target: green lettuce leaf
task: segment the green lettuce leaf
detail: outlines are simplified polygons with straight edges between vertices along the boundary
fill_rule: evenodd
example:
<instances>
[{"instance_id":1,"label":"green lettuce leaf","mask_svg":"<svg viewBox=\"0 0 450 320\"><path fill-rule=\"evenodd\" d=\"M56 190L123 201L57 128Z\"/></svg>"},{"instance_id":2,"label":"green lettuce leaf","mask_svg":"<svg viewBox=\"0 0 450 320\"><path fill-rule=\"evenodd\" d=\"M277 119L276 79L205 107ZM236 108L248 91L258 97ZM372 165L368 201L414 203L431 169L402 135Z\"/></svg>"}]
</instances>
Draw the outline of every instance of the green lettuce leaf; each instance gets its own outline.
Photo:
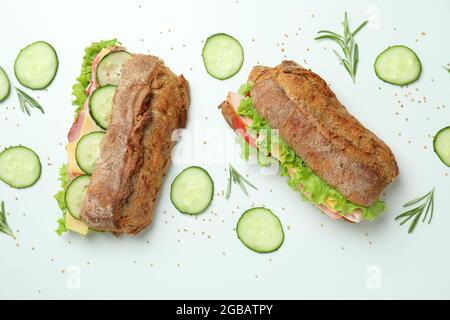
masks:
<instances>
[{"instance_id":1,"label":"green lettuce leaf","mask_svg":"<svg viewBox=\"0 0 450 320\"><path fill-rule=\"evenodd\" d=\"M259 135L261 131L264 138L258 140L258 147L265 153L269 155L272 147L277 146L280 157L280 175L288 177L288 183L294 191L300 191L298 186L302 184L303 188L302 197L318 205L328 204L330 202L334 204L334 209L338 211L343 216L352 212L357 209L360 209L363 217L368 220L373 220L379 216L385 209L385 203L378 199L372 206L368 207L359 206L349 201L340 193L329 185L312 171L312 169L290 148L286 142L282 140L279 136L274 134L268 123L259 115L253 106L251 97L242 98L238 111L238 115L250 117L254 122L247 128ZM242 138L239 143L247 145L245 150L250 147ZM289 171L294 172L290 176Z\"/></svg>"},{"instance_id":2,"label":"green lettuce leaf","mask_svg":"<svg viewBox=\"0 0 450 320\"><path fill-rule=\"evenodd\" d=\"M94 43L89 47L85 49L85 53L83 59L81 72L72 88L72 94L74 97L72 104L76 106L75 117L76 118L81 110L84 104L87 97L86 93L86 89L90 82L91 77L92 63L93 60L102 49L111 47L115 45L119 44L116 38L110 40L102 41Z\"/></svg>"},{"instance_id":3,"label":"green lettuce leaf","mask_svg":"<svg viewBox=\"0 0 450 320\"><path fill-rule=\"evenodd\" d=\"M250 93L251 88L253 83L251 82L249 82L244 84L239 88L238 93L239 95L244 96L248 96Z\"/></svg>"},{"instance_id":4,"label":"green lettuce leaf","mask_svg":"<svg viewBox=\"0 0 450 320\"><path fill-rule=\"evenodd\" d=\"M57 228L56 232L59 236L60 235L68 230L66 229L65 224L65 215L67 208L65 200L65 190L69 182L69 180L68 169L67 164L64 164L60 167L59 172L59 176L60 186L61 188L54 196L57 202L59 207L63 213L63 217L57 220L58 224L58 228Z\"/></svg>"},{"instance_id":5,"label":"green lettuce leaf","mask_svg":"<svg viewBox=\"0 0 450 320\"><path fill-rule=\"evenodd\" d=\"M65 214L63 217L58 219L57 221L58 225L57 229L54 231L56 232L58 236L60 236L64 233L69 231L68 230L66 227Z\"/></svg>"}]
</instances>

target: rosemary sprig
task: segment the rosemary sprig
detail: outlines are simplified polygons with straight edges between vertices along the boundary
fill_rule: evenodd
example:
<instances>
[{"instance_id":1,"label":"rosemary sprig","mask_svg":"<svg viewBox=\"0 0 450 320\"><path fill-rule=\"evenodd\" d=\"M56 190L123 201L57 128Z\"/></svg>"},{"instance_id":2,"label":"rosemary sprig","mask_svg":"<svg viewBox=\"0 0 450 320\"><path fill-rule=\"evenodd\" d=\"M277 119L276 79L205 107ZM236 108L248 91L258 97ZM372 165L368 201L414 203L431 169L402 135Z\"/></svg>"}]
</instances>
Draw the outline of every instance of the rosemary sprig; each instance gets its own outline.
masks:
<instances>
[{"instance_id":1,"label":"rosemary sprig","mask_svg":"<svg viewBox=\"0 0 450 320\"><path fill-rule=\"evenodd\" d=\"M412 219L412 221L408 230L408 233L412 233L423 215L422 222L423 223L428 219L428 224L430 224L432 220L434 211L434 196L435 188L434 188L425 195L418 198L410 201L402 207L409 207L419 203L424 202L422 204L397 216L394 220L400 220L400 226L406 223Z\"/></svg>"},{"instance_id":2,"label":"rosemary sprig","mask_svg":"<svg viewBox=\"0 0 450 320\"><path fill-rule=\"evenodd\" d=\"M229 199L230 195L231 195L232 183L237 184L238 184L243 192L247 195L248 195L247 188L246 190L245 184L246 184L256 190L258 189L252 184L237 171L234 168L230 163L229 166L229 174L227 191L225 199Z\"/></svg>"},{"instance_id":3,"label":"rosemary sprig","mask_svg":"<svg viewBox=\"0 0 450 320\"><path fill-rule=\"evenodd\" d=\"M2 201L0 207L0 232L2 232L14 238L15 240L15 236L9 226L6 219L6 213L5 208L4 201Z\"/></svg>"},{"instance_id":4,"label":"rosemary sprig","mask_svg":"<svg viewBox=\"0 0 450 320\"><path fill-rule=\"evenodd\" d=\"M30 116L31 115L30 111L30 107L35 108L39 110L43 113L45 113L43 108L42 107L37 101L22 90L16 87L15 87L19 101L20 105L21 111L29 115Z\"/></svg>"},{"instance_id":5,"label":"rosemary sprig","mask_svg":"<svg viewBox=\"0 0 450 320\"><path fill-rule=\"evenodd\" d=\"M445 67L447 66L442 66L444 69L445 70L449 73L450 73L450 68Z\"/></svg>"},{"instance_id":6,"label":"rosemary sprig","mask_svg":"<svg viewBox=\"0 0 450 320\"><path fill-rule=\"evenodd\" d=\"M342 65L343 65L351 77L354 84L356 81L356 75L358 66L359 58L359 49L358 45L355 41L354 38L356 35L368 22L367 20L362 23L351 33L348 23L348 17L347 12L345 12L344 21L342 22L343 28L343 35L340 35L334 32L327 30L322 30L318 31L318 35L315 40L327 39L335 41L341 48L344 55L344 59L335 49L333 51Z\"/></svg>"}]
</instances>

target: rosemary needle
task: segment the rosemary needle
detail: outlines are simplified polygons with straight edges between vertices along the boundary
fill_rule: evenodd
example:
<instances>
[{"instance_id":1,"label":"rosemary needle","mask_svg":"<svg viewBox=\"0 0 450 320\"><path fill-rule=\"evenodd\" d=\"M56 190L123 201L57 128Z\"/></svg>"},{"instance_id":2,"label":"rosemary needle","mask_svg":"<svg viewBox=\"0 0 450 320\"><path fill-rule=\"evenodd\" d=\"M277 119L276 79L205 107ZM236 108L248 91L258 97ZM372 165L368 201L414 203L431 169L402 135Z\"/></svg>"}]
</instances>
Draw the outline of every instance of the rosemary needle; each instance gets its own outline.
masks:
<instances>
[{"instance_id":1,"label":"rosemary needle","mask_svg":"<svg viewBox=\"0 0 450 320\"><path fill-rule=\"evenodd\" d=\"M230 163L229 168L229 174L227 191L225 199L229 199L229 198L231 194L232 184L238 184L243 192L247 195L249 194L245 185L247 185L257 190L257 188L244 177L237 171L234 168Z\"/></svg>"},{"instance_id":2,"label":"rosemary needle","mask_svg":"<svg viewBox=\"0 0 450 320\"><path fill-rule=\"evenodd\" d=\"M423 196L417 198L406 203L403 207L409 207L417 204L423 202L422 204L399 215L394 220L400 220L400 225L403 225L411 220L412 221L408 230L408 233L412 233L415 229L419 221L422 220L422 223L426 222L428 218L428 224L430 224L432 220L434 211L434 197L435 188Z\"/></svg>"},{"instance_id":3,"label":"rosemary needle","mask_svg":"<svg viewBox=\"0 0 450 320\"><path fill-rule=\"evenodd\" d=\"M340 35L335 32L327 30L322 30L318 31L318 36L314 39L317 40L326 39L335 41L341 48L344 57L342 57L336 50L332 50L337 57L340 62L345 68L351 77L354 84L356 81L356 76L359 60L359 49L358 45L355 41L354 38L359 31L365 27L368 22L367 20L362 23L352 32L349 27L348 22L348 16L346 12L342 23L343 27L343 35Z\"/></svg>"},{"instance_id":4,"label":"rosemary needle","mask_svg":"<svg viewBox=\"0 0 450 320\"><path fill-rule=\"evenodd\" d=\"M0 207L0 232L2 232L14 238L15 240L15 235L14 235L7 222L6 216L6 212L5 208L4 201L2 201Z\"/></svg>"},{"instance_id":5,"label":"rosemary needle","mask_svg":"<svg viewBox=\"0 0 450 320\"><path fill-rule=\"evenodd\" d=\"M21 111L29 115L30 116L31 115L30 111L30 107L35 108L39 110L43 113L45 113L43 108L42 107L37 101L22 90L16 87L15 87L19 101Z\"/></svg>"}]
</instances>

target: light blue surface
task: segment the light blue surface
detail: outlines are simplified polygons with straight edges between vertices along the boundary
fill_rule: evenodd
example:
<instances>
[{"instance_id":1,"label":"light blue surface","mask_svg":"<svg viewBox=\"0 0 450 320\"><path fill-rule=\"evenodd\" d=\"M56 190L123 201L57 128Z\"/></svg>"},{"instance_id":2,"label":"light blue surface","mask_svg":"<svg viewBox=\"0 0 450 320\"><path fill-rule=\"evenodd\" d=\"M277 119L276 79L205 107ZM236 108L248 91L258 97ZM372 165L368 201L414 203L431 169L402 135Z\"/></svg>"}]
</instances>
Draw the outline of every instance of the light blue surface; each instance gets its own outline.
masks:
<instances>
[{"instance_id":1,"label":"light blue surface","mask_svg":"<svg viewBox=\"0 0 450 320\"><path fill-rule=\"evenodd\" d=\"M42 177L35 187L24 190L14 190L0 183L0 200L5 200L9 223L17 235L17 241L0 234L0 298L333 298L351 299L372 298L450 298L450 214L450 170L439 161L432 150L432 135L442 127L450 125L450 75L441 68L450 62L448 35L450 1L190 1L109 1L106 7L102 1L17 1L1 1L2 49L0 53L0 65L5 69L14 85L13 62L20 48L36 40L45 40L53 44L59 55L60 65L55 81L46 91L32 93L46 109L45 116L36 111L29 117L21 113L14 93L0 105L0 149L10 145L23 144L37 151L43 163ZM79 70L84 48L93 41L116 37L133 52L151 53L161 57L175 73L183 73L190 83L192 99L188 127L195 131L191 139L184 139L177 149L194 149L192 161L172 165L161 191L152 226L138 237L123 237L116 239L108 235L94 235L85 239L73 234L58 238L54 232L59 211L52 196L58 189L57 173L59 165L66 161L64 146L67 132L73 119L70 91ZM217 148L221 141L233 146L233 137L217 108L229 90L236 90L245 80L252 66L258 63L273 66L286 57L314 70L329 82L336 95L349 111L387 143L396 155L401 175L386 191L387 213L376 222L353 225L332 221L301 200L299 194L291 191L282 178L262 175L256 166L233 162L259 189L246 198L235 186L230 201L224 200L227 178L225 168L229 157L236 154ZM169 201L169 185L177 173L190 164L201 165L208 169L216 184L217 194L210 210L197 218L178 214ZM258 255L248 250L238 241L233 229L240 214L253 205L266 205L280 217L286 232L285 243L277 253ZM201 60L202 41L216 32L226 32L240 40L245 50L245 61L242 70L232 79L220 82L207 75ZM392 86L377 80L372 67L376 55L389 45L404 44L416 51L423 64L423 74L419 81L406 88ZM337 47L331 42L313 40L317 30L324 29L339 30L344 11L348 11L352 28L368 17L371 24L357 36L361 60L355 86L330 50ZM430 190L434 185L437 189L435 215L432 225L420 224L413 236L393 220L403 203ZM204 163L213 153L223 160L219 164Z\"/></svg>"}]
</instances>

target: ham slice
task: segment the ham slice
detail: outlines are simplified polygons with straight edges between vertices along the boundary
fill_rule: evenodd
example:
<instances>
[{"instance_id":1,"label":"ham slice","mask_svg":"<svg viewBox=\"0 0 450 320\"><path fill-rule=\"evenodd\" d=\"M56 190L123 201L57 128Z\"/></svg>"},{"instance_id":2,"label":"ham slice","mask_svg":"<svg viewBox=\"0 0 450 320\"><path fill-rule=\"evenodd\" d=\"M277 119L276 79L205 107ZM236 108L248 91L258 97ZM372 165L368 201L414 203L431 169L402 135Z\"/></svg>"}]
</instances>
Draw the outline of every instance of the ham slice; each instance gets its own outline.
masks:
<instances>
[{"instance_id":1,"label":"ham slice","mask_svg":"<svg viewBox=\"0 0 450 320\"><path fill-rule=\"evenodd\" d=\"M230 92L228 98L228 103L232 106L233 110L232 112L233 116L233 123L231 124L235 131L242 136L247 143L253 147L257 148L257 144L253 138L248 132L246 126L251 124L252 120L247 117L243 117L239 116L237 111L241 101L243 97L235 93Z\"/></svg>"},{"instance_id":2,"label":"ham slice","mask_svg":"<svg viewBox=\"0 0 450 320\"><path fill-rule=\"evenodd\" d=\"M360 209L355 209L352 213L346 214L343 218L349 221L349 222L358 223L362 221L363 217Z\"/></svg>"},{"instance_id":3,"label":"ham slice","mask_svg":"<svg viewBox=\"0 0 450 320\"><path fill-rule=\"evenodd\" d=\"M238 114L238 110L240 103L244 97L236 93L232 92L230 92L228 96L228 100L234 109L236 113L237 114ZM248 117L243 116L239 116L239 118L245 126L250 126L252 123L252 119Z\"/></svg>"},{"instance_id":4,"label":"ham slice","mask_svg":"<svg viewBox=\"0 0 450 320\"><path fill-rule=\"evenodd\" d=\"M338 220L342 218L342 217L338 212L331 209L324 205L318 205L316 206L333 220Z\"/></svg>"},{"instance_id":5,"label":"ham slice","mask_svg":"<svg viewBox=\"0 0 450 320\"><path fill-rule=\"evenodd\" d=\"M82 127L86 116L88 112L89 98L87 98L84 103L83 107L78 116L74 122L68 134L68 139L69 143L71 143L79 139Z\"/></svg>"}]
</instances>

